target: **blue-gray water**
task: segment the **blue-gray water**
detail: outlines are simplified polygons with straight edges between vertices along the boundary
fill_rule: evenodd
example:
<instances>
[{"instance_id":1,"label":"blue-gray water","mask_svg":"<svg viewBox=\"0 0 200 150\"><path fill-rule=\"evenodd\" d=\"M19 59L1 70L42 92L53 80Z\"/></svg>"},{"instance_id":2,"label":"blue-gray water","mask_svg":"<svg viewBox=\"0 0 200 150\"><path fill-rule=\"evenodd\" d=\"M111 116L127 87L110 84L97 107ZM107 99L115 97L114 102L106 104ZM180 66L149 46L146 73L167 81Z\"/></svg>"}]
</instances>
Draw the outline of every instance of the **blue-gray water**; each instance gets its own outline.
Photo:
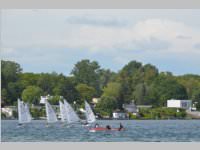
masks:
<instances>
[{"instance_id":1,"label":"blue-gray water","mask_svg":"<svg viewBox=\"0 0 200 150\"><path fill-rule=\"evenodd\" d=\"M59 122L48 127L45 126L45 121L35 121L35 120L23 127L17 127L17 121L12 120L2 120L1 123L1 133L2 131L1 138L2 142L37 142L49 141L56 142L66 142L89 141L93 141L97 142L101 141L122 142L161 142L186 142L195 141L200 142L200 120L130 120L124 121L115 120L97 121L100 125L104 126L108 124L114 127L118 127L120 122L125 126L126 130L124 131L107 131L89 132L88 128L81 125L75 125L70 127L68 126L62 126Z\"/></svg>"}]
</instances>

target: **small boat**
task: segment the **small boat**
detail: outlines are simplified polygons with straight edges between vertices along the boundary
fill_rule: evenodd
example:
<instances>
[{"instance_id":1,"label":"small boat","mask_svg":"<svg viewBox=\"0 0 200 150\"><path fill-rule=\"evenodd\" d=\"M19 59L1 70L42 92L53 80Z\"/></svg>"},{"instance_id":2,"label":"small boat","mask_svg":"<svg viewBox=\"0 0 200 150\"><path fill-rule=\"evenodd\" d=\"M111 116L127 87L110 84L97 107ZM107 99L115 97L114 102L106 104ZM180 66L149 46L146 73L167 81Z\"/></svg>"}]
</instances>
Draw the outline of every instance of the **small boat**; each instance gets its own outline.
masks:
<instances>
[{"instance_id":1,"label":"small boat","mask_svg":"<svg viewBox=\"0 0 200 150\"><path fill-rule=\"evenodd\" d=\"M96 128L90 128L89 130L90 132L103 131L121 131L126 130L124 128L120 129L121 128L113 128L109 129L104 127L98 127Z\"/></svg>"}]
</instances>

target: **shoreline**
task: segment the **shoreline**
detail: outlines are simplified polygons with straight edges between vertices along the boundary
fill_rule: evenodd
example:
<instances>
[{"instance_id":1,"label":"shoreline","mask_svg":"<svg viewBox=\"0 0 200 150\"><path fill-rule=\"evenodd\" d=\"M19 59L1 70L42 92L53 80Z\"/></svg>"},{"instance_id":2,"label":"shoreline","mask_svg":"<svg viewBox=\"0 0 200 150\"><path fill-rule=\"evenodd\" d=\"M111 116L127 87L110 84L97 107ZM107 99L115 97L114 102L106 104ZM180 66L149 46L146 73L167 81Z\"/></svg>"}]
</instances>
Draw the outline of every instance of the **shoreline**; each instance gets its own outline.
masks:
<instances>
[{"instance_id":1,"label":"shoreline","mask_svg":"<svg viewBox=\"0 0 200 150\"><path fill-rule=\"evenodd\" d=\"M167 120L200 120L200 119L99 119L96 121L107 121L105 120L110 121L133 121L133 120L137 121L144 120L142 121L147 120L152 120L159 121L164 120L162 121ZM9 120L11 121L14 120L12 121L16 120L17 122L17 119L1 119L1 121L5 121ZM37 121L42 120L47 121L44 119L34 119L31 121ZM60 121L59 119L58 121Z\"/></svg>"}]
</instances>

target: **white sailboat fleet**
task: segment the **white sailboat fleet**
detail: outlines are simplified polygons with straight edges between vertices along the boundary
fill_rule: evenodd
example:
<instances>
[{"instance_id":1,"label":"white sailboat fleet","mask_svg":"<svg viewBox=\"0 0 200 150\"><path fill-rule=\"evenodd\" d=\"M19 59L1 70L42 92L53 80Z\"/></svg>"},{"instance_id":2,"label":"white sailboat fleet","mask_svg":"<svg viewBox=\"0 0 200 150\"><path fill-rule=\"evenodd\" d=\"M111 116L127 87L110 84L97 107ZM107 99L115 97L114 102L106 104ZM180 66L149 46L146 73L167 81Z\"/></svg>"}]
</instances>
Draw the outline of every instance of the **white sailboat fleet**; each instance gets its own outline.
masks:
<instances>
[{"instance_id":1,"label":"white sailboat fleet","mask_svg":"<svg viewBox=\"0 0 200 150\"><path fill-rule=\"evenodd\" d=\"M70 104L64 99L62 102L60 99L59 103L60 113L61 122L69 124L79 123L83 122L79 117ZM30 113L28 104L26 103L25 103L19 99L18 100L18 118L19 124L22 124L31 122L32 118ZM58 121L57 116L54 110L47 100L47 98L43 99L42 98L40 99L44 102L42 103L45 104L46 116L47 123L55 123ZM85 111L86 123L89 124L94 123L96 120L95 116L90 106L86 100L85 103Z\"/></svg>"},{"instance_id":2,"label":"white sailboat fleet","mask_svg":"<svg viewBox=\"0 0 200 150\"><path fill-rule=\"evenodd\" d=\"M76 123L80 122L81 119L80 119L74 110L69 103L65 100L63 101L65 102L59 101L60 109L60 113L62 123L63 122L67 122L69 124Z\"/></svg>"}]
</instances>

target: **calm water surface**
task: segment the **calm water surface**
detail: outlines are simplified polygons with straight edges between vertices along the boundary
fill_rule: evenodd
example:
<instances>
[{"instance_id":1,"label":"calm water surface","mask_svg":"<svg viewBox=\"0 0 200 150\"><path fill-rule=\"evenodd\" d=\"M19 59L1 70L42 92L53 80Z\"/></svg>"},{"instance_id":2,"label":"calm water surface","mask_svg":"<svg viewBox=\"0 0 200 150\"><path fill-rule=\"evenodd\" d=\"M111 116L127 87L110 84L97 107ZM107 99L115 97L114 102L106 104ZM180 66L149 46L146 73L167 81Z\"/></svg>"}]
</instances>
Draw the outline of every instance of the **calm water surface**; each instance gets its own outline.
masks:
<instances>
[{"instance_id":1,"label":"calm water surface","mask_svg":"<svg viewBox=\"0 0 200 150\"><path fill-rule=\"evenodd\" d=\"M104 141L113 142L131 142L129 141L136 142L186 142L195 141L200 142L200 120L130 120L124 121L114 120L98 121L99 124L103 126L110 125L113 127L118 127L120 122L125 126L126 130L124 131L107 131L89 132L88 127L83 127L82 125L64 126L59 122L51 125L52 126L46 127L44 120L35 120L31 123L26 125L22 127L18 127L17 124L18 122L15 120L2 120L1 123L1 142L41 142L45 141L60 142L76 142L83 141L100 142Z\"/></svg>"}]
</instances>

